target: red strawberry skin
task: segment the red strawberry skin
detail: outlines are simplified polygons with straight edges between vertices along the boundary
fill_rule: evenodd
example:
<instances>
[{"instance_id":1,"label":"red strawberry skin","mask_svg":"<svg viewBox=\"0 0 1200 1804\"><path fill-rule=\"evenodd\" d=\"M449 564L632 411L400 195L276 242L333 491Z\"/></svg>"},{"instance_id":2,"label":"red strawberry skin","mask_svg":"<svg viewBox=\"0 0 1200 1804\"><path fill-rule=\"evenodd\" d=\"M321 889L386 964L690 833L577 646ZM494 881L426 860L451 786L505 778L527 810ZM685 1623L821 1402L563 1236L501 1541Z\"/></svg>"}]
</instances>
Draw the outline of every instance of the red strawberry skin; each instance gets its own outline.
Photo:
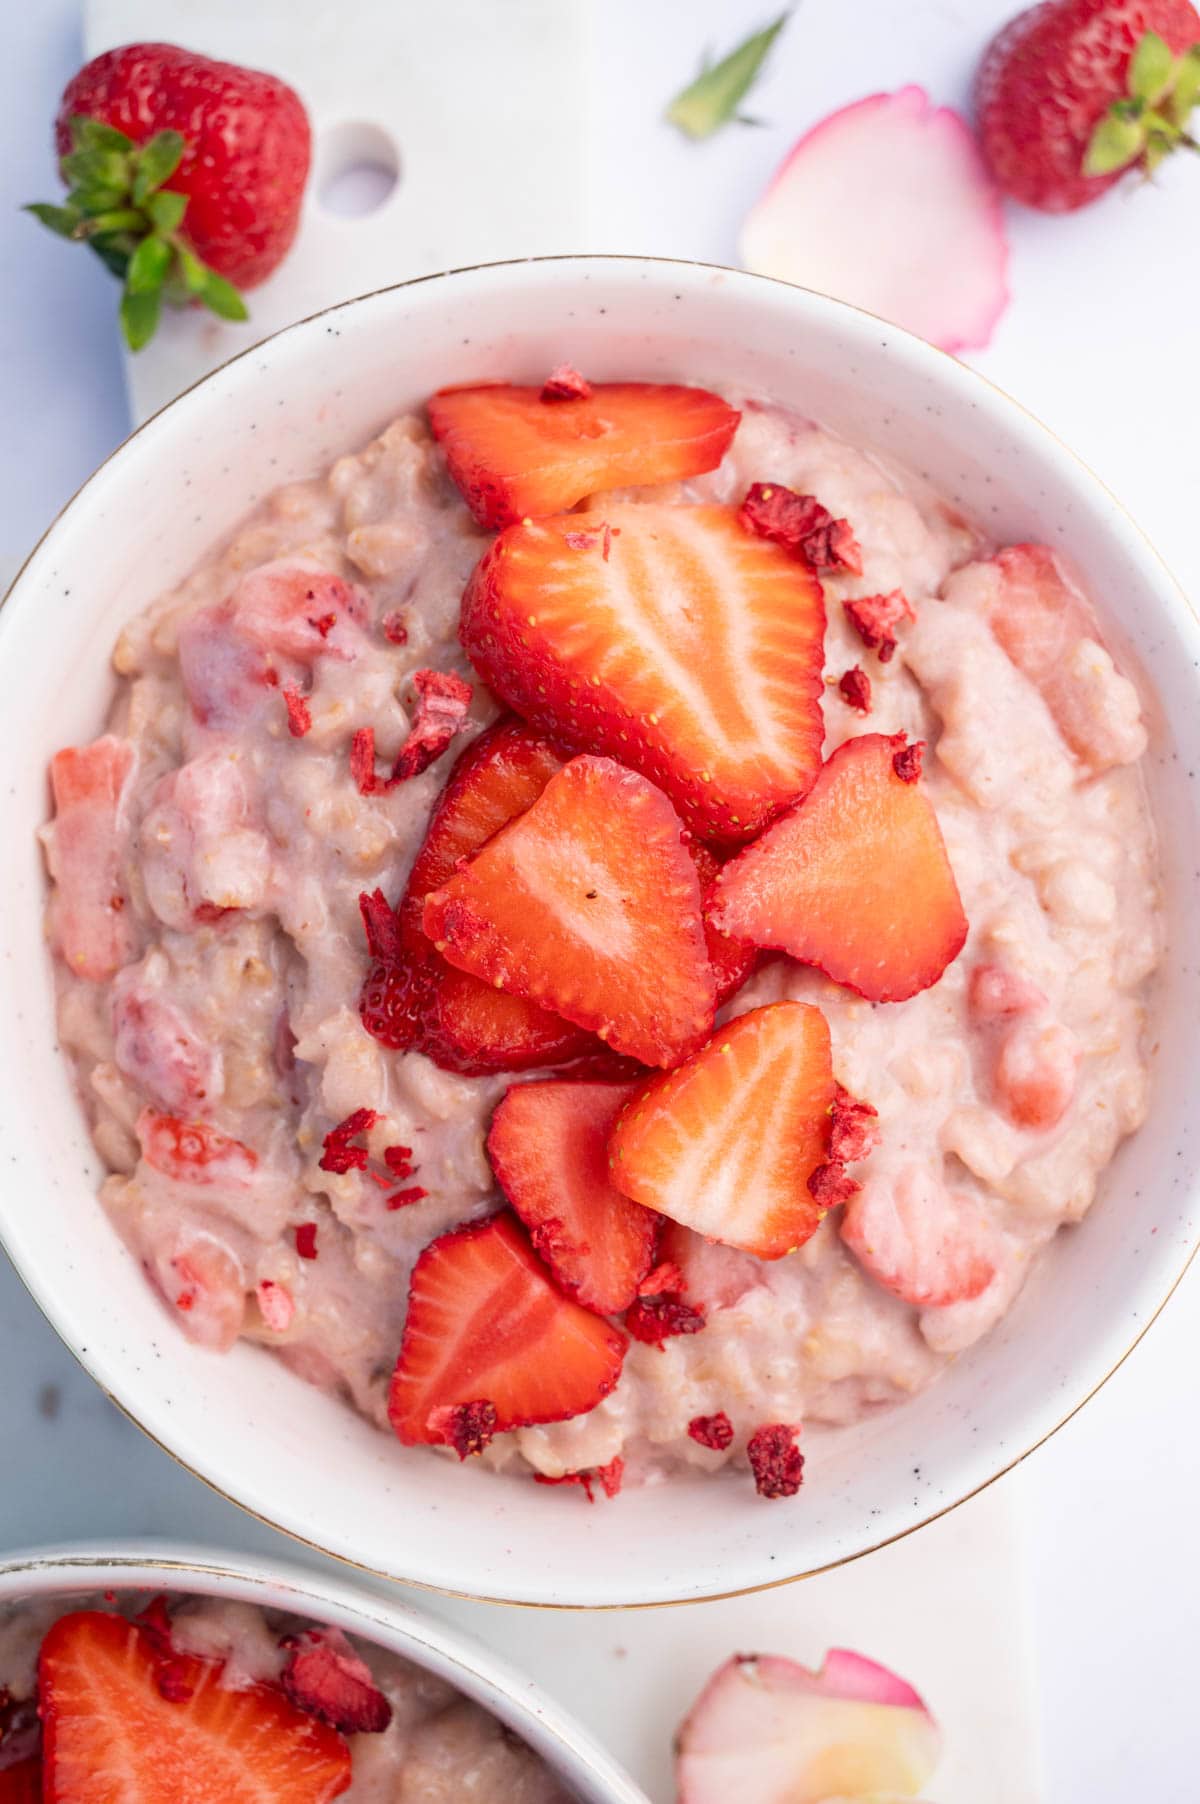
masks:
<instances>
[{"instance_id":1,"label":"red strawberry skin","mask_svg":"<svg viewBox=\"0 0 1200 1804\"><path fill-rule=\"evenodd\" d=\"M531 1234L533 1243L565 1293L601 1315L620 1314L630 1307L654 1261L660 1218L615 1190L608 1177L608 1136L619 1113L637 1085L546 1080L511 1086L495 1112L488 1138L488 1152L500 1186Z\"/></svg>"},{"instance_id":2,"label":"red strawberry skin","mask_svg":"<svg viewBox=\"0 0 1200 1804\"><path fill-rule=\"evenodd\" d=\"M70 119L77 114L102 120L140 143L166 128L181 132L187 145L180 168L163 186L189 197L181 232L204 262L240 289L250 289L265 280L288 253L296 233L311 157L311 131L304 105L293 89L273 75L210 59L171 44L139 43L108 51L89 62L72 79L63 94L55 126L58 155L71 150Z\"/></svg>"},{"instance_id":3,"label":"red strawberry skin","mask_svg":"<svg viewBox=\"0 0 1200 1804\"><path fill-rule=\"evenodd\" d=\"M541 388L498 385L442 390L428 403L431 427L445 454L450 472L479 525L489 529L570 509L587 496L611 488L676 481L717 467L736 431L740 415L710 391L673 385L623 383L595 385L574 398L545 398Z\"/></svg>"},{"instance_id":4,"label":"red strawberry skin","mask_svg":"<svg viewBox=\"0 0 1200 1804\"><path fill-rule=\"evenodd\" d=\"M163 1656L148 1631L115 1615L84 1610L61 1617L46 1634L39 1657L39 1697L44 1726L44 1796L48 1804L325 1804L350 1789L352 1761L347 1743L331 1729L295 1708L278 1688L261 1685L238 1691L219 1686L219 1664L178 1654L169 1657L170 1686L163 1685Z\"/></svg>"},{"instance_id":5,"label":"red strawberry skin","mask_svg":"<svg viewBox=\"0 0 1200 1804\"><path fill-rule=\"evenodd\" d=\"M1084 159L1093 130L1106 110L1125 95L1128 62L1143 33L1154 30L1177 55L1200 40L1200 15L1188 0L1049 0L1014 17L988 48L976 77L975 108L983 150L1001 188L1013 198L1039 210L1056 213L1074 210L1095 200L1122 177L1123 170L1097 176L1083 175Z\"/></svg>"},{"instance_id":6,"label":"red strawberry skin","mask_svg":"<svg viewBox=\"0 0 1200 1804\"><path fill-rule=\"evenodd\" d=\"M389 1392L389 1420L400 1441L410 1445L444 1443L446 1413L463 1404L486 1401L493 1407L492 1432L565 1419L591 1409L613 1390L619 1377L627 1341L620 1331L560 1293L535 1255L524 1230L510 1211L504 1211L441 1236L423 1251L413 1271L403 1342Z\"/></svg>"},{"instance_id":7,"label":"red strawberry skin","mask_svg":"<svg viewBox=\"0 0 1200 1804\"><path fill-rule=\"evenodd\" d=\"M739 844L810 787L819 768L822 739L824 604L818 578L781 547L746 530L731 508L615 505L603 513L524 522L505 531L479 562L464 594L460 633L468 654L490 688L540 731L572 749L605 754L636 770L664 790L690 829L699 837Z\"/></svg>"},{"instance_id":8,"label":"red strawberry skin","mask_svg":"<svg viewBox=\"0 0 1200 1804\"><path fill-rule=\"evenodd\" d=\"M453 876L460 860L471 856L506 823L529 808L564 761L553 746L521 722L508 717L484 731L458 758L435 808L397 911L395 956L373 961L360 1003L365 1026L392 1050L420 1050L442 1068L471 1076L567 1062L598 1048L594 1037L553 1014L453 967L437 953L420 926L425 896Z\"/></svg>"}]
</instances>

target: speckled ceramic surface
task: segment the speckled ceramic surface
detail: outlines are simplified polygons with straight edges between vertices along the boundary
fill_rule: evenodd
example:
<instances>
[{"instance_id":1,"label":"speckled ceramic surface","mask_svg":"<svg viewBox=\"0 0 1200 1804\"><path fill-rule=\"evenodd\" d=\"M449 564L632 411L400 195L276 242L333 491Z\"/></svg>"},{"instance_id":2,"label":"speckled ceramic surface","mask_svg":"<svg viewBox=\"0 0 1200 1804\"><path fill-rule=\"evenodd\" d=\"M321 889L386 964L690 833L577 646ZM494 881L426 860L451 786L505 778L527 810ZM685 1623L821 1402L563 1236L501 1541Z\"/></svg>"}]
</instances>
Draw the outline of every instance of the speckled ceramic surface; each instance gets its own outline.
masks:
<instances>
[{"instance_id":1,"label":"speckled ceramic surface","mask_svg":"<svg viewBox=\"0 0 1200 1804\"><path fill-rule=\"evenodd\" d=\"M287 1611L313 1622L330 1624L431 1671L504 1722L534 1750L584 1804L646 1804L645 1795L585 1731L542 1693L535 1683L465 1637L402 1606L287 1564L245 1558L236 1561L213 1551L172 1543L143 1546L123 1545L17 1553L0 1565L0 1608L34 1599L58 1599L65 1612L77 1598L102 1592L139 1593L145 1599L161 1591L249 1603L261 1608Z\"/></svg>"},{"instance_id":2,"label":"speckled ceramic surface","mask_svg":"<svg viewBox=\"0 0 1200 1804\"><path fill-rule=\"evenodd\" d=\"M485 268L382 292L290 329L218 372L150 422L90 481L30 562L0 618L0 671L22 760L0 814L12 861L9 938L0 972L0 1143L16 1169L0 1208L0 1233L34 1294L95 1376L167 1447L240 1503L307 1541L387 1574L478 1595L547 1602L608 1604L720 1594L828 1566L911 1529L988 1481L1048 1434L1115 1367L1169 1292L1192 1250L1197 1150L1184 1113L1200 1018L1200 981L1185 952L1197 803L1189 773L1200 767L1200 631L1152 552L1112 499L1047 432L963 367L898 332L822 298L729 272L631 259L568 259ZM408 1455L247 1347L220 1361L178 1341L94 1202L95 1165L54 1040L34 828L44 812L43 763L56 744L97 729L108 692L107 653L119 624L182 574L266 490L318 468L439 383L503 375L531 378L568 354L595 375L685 376L762 392L914 467L1000 538L1042 538L1065 549L1157 695L1150 777L1163 834L1172 947L1157 997L1155 1086L1149 1123L1118 1157L1086 1226L1061 1238L1009 1319L922 1398L852 1430L808 1437L808 1482L796 1507L764 1507L737 1486L697 1482L626 1494L606 1510L574 1510L563 1494Z\"/></svg>"}]
</instances>

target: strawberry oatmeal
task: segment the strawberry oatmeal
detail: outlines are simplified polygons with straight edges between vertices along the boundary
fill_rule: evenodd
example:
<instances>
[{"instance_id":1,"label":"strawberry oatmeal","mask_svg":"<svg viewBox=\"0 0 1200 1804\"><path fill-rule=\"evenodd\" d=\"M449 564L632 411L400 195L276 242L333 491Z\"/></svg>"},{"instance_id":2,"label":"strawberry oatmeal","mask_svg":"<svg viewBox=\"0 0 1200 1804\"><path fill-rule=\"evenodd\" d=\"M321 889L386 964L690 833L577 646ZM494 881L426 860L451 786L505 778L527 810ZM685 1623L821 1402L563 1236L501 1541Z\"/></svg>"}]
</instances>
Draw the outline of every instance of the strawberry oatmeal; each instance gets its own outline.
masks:
<instances>
[{"instance_id":1,"label":"strawberry oatmeal","mask_svg":"<svg viewBox=\"0 0 1200 1804\"><path fill-rule=\"evenodd\" d=\"M101 1194L114 1224L183 1333L217 1353L248 1337L403 1441L599 1494L681 1469L747 1468L765 1497L797 1492L805 1424L848 1424L919 1389L995 1324L1058 1229L1082 1220L1119 1142L1143 1120L1145 987L1160 952L1155 842L1139 762L1147 742L1138 696L1069 575L1044 546L998 546L924 487L796 415L686 387L589 383L562 368L542 388L448 389L319 478L279 491L176 591L126 626L113 654L120 689L103 737L53 759L54 822L45 829L60 1027L109 1176Z\"/></svg>"},{"instance_id":2,"label":"strawberry oatmeal","mask_svg":"<svg viewBox=\"0 0 1200 1804\"><path fill-rule=\"evenodd\" d=\"M50 1601L0 1610L0 1798L7 1804L35 1804L40 1799L133 1798L183 1804L321 1804L338 1797L361 1804L443 1804L469 1797L481 1804L567 1804L567 1794L540 1760L493 1716L432 1673L327 1626L315 1626L244 1603L197 1598L117 1601L111 1591L67 1611Z\"/></svg>"}]
</instances>

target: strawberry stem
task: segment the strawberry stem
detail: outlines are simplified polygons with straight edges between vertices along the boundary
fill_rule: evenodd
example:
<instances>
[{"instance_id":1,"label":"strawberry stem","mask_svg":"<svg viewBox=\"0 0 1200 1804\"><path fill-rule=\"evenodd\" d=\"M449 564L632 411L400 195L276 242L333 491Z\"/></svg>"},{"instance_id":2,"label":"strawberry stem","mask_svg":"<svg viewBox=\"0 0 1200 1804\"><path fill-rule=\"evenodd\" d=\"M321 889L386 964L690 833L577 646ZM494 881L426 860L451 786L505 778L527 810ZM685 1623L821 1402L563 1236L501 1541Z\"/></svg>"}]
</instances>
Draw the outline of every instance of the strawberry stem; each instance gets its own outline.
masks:
<instances>
[{"instance_id":1,"label":"strawberry stem","mask_svg":"<svg viewBox=\"0 0 1200 1804\"><path fill-rule=\"evenodd\" d=\"M70 122L72 149L61 159L60 171L69 188L63 204L33 203L24 209L58 237L86 244L124 285L118 316L129 349L136 352L150 340L158 326L163 302L182 307L198 301L223 320L240 321L249 317L239 292L198 257L180 233L189 197L163 186L177 171L188 147L183 135L171 129L160 131L140 145L102 120L76 115Z\"/></svg>"},{"instance_id":2,"label":"strawberry stem","mask_svg":"<svg viewBox=\"0 0 1200 1804\"><path fill-rule=\"evenodd\" d=\"M703 68L701 74L672 100L665 112L665 119L694 140L705 139L733 119L746 124L761 124L759 120L747 118L739 113L740 104L757 79L773 44L791 15L786 11L770 25L746 39L716 65Z\"/></svg>"}]
</instances>

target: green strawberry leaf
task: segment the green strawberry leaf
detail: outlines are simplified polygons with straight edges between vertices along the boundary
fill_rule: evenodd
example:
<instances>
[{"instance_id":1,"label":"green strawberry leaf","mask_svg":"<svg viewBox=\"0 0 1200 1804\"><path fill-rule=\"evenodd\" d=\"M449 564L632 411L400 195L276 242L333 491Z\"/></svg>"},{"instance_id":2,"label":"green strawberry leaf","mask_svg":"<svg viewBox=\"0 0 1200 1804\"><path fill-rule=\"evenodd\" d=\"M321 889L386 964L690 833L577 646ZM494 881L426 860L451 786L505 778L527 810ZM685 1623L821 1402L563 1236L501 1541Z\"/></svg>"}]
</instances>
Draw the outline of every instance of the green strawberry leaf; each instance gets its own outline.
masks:
<instances>
[{"instance_id":1,"label":"green strawberry leaf","mask_svg":"<svg viewBox=\"0 0 1200 1804\"><path fill-rule=\"evenodd\" d=\"M120 130L97 118L75 114L70 121L72 144L79 150L105 150L128 151L134 148L133 140Z\"/></svg>"},{"instance_id":2,"label":"green strawberry leaf","mask_svg":"<svg viewBox=\"0 0 1200 1804\"><path fill-rule=\"evenodd\" d=\"M211 270L206 270L204 284L197 294L202 303L220 318L232 321L245 321L248 317L248 311L240 294L230 283Z\"/></svg>"},{"instance_id":3,"label":"green strawberry leaf","mask_svg":"<svg viewBox=\"0 0 1200 1804\"><path fill-rule=\"evenodd\" d=\"M145 229L145 218L139 211L119 207L105 213L90 215L81 221L74 234L76 238L87 240L100 235L110 236L114 234L141 235Z\"/></svg>"},{"instance_id":4,"label":"green strawberry leaf","mask_svg":"<svg viewBox=\"0 0 1200 1804\"><path fill-rule=\"evenodd\" d=\"M1200 96L1200 45L1194 45L1178 59L1176 75L1169 102L1169 109L1173 122L1181 128L1185 125Z\"/></svg>"},{"instance_id":5,"label":"green strawberry leaf","mask_svg":"<svg viewBox=\"0 0 1200 1804\"><path fill-rule=\"evenodd\" d=\"M127 272L131 254L128 240L120 235L106 235L87 239L88 248L93 251L111 273L123 282Z\"/></svg>"},{"instance_id":6,"label":"green strawberry leaf","mask_svg":"<svg viewBox=\"0 0 1200 1804\"><path fill-rule=\"evenodd\" d=\"M128 197L126 189L118 186L81 185L72 189L67 196L67 204L89 216L99 215L123 206Z\"/></svg>"},{"instance_id":7,"label":"green strawberry leaf","mask_svg":"<svg viewBox=\"0 0 1200 1804\"><path fill-rule=\"evenodd\" d=\"M132 190L134 205L140 205L177 170L185 149L185 140L179 132L167 129L158 133L147 142L138 155Z\"/></svg>"},{"instance_id":8,"label":"green strawberry leaf","mask_svg":"<svg viewBox=\"0 0 1200 1804\"><path fill-rule=\"evenodd\" d=\"M62 237L69 239L73 238L80 223L80 213L71 206L57 206L45 203L30 203L23 208L51 231Z\"/></svg>"},{"instance_id":9,"label":"green strawberry leaf","mask_svg":"<svg viewBox=\"0 0 1200 1804\"><path fill-rule=\"evenodd\" d=\"M139 292L131 292L127 287L121 297L119 314L122 331L129 349L135 352L139 350L150 340L157 326L161 310L162 299L161 288Z\"/></svg>"},{"instance_id":10,"label":"green strawberry leaf","mask_svg":"<svg viewBox=\"0 0 1200 1804\"><path fill-rule=\"evenodd\" d=\"M1170 89L1176 60L1165 40L1154 31L1146 31L1140 39L1131 57L1127 72L1127 90L1132 97L1154 104Z\"/></svg>"},{"instance_id":11,"label":"green strawberry leaf","mask_svg":"<svg viewBox=\"0 0 1200 1804\"><path fill-rule=\"evenodd\" d=\"M198 296L203 292L210 273L202 261L182 243L177 243L175 248L179 270L186 289L190 294Z\"/></svg>"},{"instance_id":12,"label":"green strawberry leaf","mask_svg":"<svg viewBox=\"0 0 1200 1804\"><path fill-rule=\"evenodd\" d=\"M758 77L773 44L791 14L785 12L770 25L747 39L722 60L707 68L672 100L666 109L665 118L686 135L696 140L707 138L725 124L736 118L740 104Z\"/></svg>"},{"instance_id":13,"label":"green strawberry leaf","mask_svg":"<svg viewBox=\"0 0 1200 1804\"><path fill-rule=\"evenodd\" d=\"M158 233L168 237L179 228L189 200L186 196L171 190L165 190L149 195L144 205L144 210Z\"/></svg>"},{"instance_id":14,"label":"green strawberry leaf","mask_svg":"<svg viewBox=\"0 0 1200 1804\"><path fill-rule=\"evenodd\" d=\"M173 248L164 240L155 234L140 239L130 258L126 280L126 290L129 295L159 294L173 259Z\"/></svg>"},{"instance_id":15,"label":"green strawberry leaf","mask_svg":"<svg viewBox=\"0 0 1200 1804\"><path fill-rule=\"evenodd\" d=\"M129 156L118 151L105 149L92 149L71 152L61 160L61 173L70 186L118 188L127 192L129 181Z\"/></svg>"},{"instance_id":16,"label":"green strawberry leaf","mask_svg":"<svg viewBox=\"0 0 1200 1804\"><path fill-rule=\"evenodd\" d=\"M1143 125L1136 120L1120 117L1114 110L1105 114L1094 129L1084 157L1083 172L1085 176L1103 176L1125 168L1139 157L1145 146L1145 131Z\"/></svg>"}]
</instances>

